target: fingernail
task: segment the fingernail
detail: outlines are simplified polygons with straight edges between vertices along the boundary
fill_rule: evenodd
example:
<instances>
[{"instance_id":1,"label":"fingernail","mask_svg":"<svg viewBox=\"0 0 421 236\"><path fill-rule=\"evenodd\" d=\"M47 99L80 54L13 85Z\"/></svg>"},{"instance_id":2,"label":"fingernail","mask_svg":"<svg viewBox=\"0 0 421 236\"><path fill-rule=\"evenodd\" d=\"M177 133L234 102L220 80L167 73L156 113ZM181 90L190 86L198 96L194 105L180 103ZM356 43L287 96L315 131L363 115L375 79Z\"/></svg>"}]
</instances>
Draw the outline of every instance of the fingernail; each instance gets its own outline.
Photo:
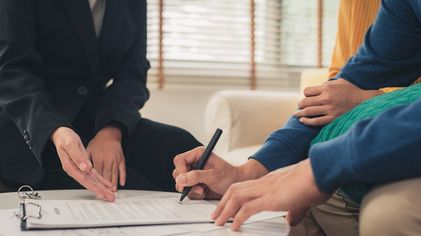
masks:
<instances>
[{"instance_id":1,"label":"fingernail","mask_svg":"<svg viewBox=\"0 0 421 236\"><path fill-rule=\"evenodd\" d=\"M112 194L107 194L106 199L106 201L113 202L115 197L114 193L110 193Z\"/></svg>"},{"instance_id":2,"label":"fingernail","mask_svg":"<svg viewBox=\"0 0 421 236\"><path fill-rule=\"evenodd\" d=\"M85 171L87 167L85 163L84 164L83 162L79 164L79 168L83 171Z\"/></svg>"},{"instance_id":3,"label":"fingernail","mask_svg":"<svg viewBox=\"0 0 421 236\"><path fill-rule=\"evenodd\" d=\"M200 195L202 193L201 190L196 188L195 190L194 188L194 193Z\"/></svg>"}]
</instances>

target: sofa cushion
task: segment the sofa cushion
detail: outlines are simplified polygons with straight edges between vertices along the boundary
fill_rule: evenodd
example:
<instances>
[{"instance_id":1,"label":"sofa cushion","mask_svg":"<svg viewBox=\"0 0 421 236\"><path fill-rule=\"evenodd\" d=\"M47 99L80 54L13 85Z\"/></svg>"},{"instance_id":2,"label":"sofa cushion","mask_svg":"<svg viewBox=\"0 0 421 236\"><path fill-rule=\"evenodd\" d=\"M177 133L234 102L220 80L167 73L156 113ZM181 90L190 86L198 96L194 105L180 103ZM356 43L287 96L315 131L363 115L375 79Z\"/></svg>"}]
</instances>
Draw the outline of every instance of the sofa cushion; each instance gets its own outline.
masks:
<instances>
[{"instance_id":1,"label":"sofa cushion","mask_svg":"<svg viewBox=\"0 0 421 236\"><path fill-rule=\"evenodd\" d=\"M229 152L223 156L224 159L233 165L240 165L245 163L251 155L252 155L262 146L260 145L253 145L255 146L250 146L242 148L239 148Z\"/></svg>"}]
</instances>

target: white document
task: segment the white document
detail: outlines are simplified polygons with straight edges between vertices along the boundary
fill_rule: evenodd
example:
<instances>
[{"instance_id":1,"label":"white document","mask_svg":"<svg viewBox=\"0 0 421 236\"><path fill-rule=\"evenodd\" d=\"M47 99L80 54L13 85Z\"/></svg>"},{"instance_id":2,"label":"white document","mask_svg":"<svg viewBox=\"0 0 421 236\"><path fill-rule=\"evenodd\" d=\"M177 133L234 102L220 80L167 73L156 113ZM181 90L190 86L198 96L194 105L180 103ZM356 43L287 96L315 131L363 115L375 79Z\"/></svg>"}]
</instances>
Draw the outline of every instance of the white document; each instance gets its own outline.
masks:
<instances>
[{"instance_id":1,"label":"white document","mask_svg":"<svg viewBox=\"0 0 421 236\"><path fill-rule=\"evenodd\" d=\"M171 192L152 192L150 193L146 193L148 194L142 193L143 194L127 197L117 197L120 199L124 198L125 199L137 199L154 198L180 198L181 193ZM208 201L211 202L213 201Z\"/></svg>"},{"instance_id":2,"label":"white document","mask_svg":"<svg viewBox=\"0 0 421 236\"><path fill-rule=\"evenodd\" d=\"M235 233L229 230L228 228L230 224L226 224L225 226L217 226L213 224L206 223L192 224L157 225L153 226L119 227L96 228L82 229L56 230L38 231L40 230L28 231L21 231L20 226L20 220L14 216L18 209L12 209L8 210L0 210L0 236L7 236L11 235L16 236L55 236L57 235L64 236L136 236L140 235L145 236L187 235L215 235L235 235L237 234L246 236L251 235L286 235L290 227L279 218L282 213L276 213L278 214L264 212L258 214L243 225L240 230L241 233ZM278 218L268 221L266 220L275 216Z\"/></svg>"},{"instance_id":3,"label":"white document","mask_svg":"<svg viewBox=\"0 0 421 236\"><path fill-rule=\"evenodd\" d=\"M94 228L88 229L57 230L46 230L38 231L40 230L28 231L21 231L20 226L20 220L14 215L17 210L12 209L8 210L0 210L0 236L140 236L138 235L147 236L163 236L172 235L187 234L192 231L180 228L173 225L145 226L129 227Z\"/></svg>"},{"instance_id":4,"label":"white document","mask_svg":"<svg viewBox=\"0 0 421 236\"><path fill-rule=\"evenodd\" d=\"M191 236L204 236L202 235L211 236L220 236L224 235L228 236L257 236L255 235L262 236L288 236L289 234L290 228L288 224L279 222L280 219L278 219L278 222L273 221L266 221L250 223L242 225L238 232L234 232L227 228L214 231L202 232L193 232L184 235Z\"/></svg>"},{"instance_id":5,"label":"white document","mask_svg":"<svg viewBox=\"0 0 421 236\"><path fill-rule=\"evenodd\" d=\"M188 230L190 232L201 232L203 233L218 230L229 228L231 223L228 223L223 226L217 226L216 224L202 223L196 223L192 224L184 224L176 225L177 228ZM257 222L265 221L271 219L282 217L286 216L287 212L285 211L271 212L273 211L263 211L249 218L244 224L251 224ZM154 197L159 198L178 198L180 194L178 193L173 193L164 192L160 193L155 193L147 195L132 196L125 199L141 199ZM207 201L212 204L216 207L219 201L213 200Z\"/></svg>"},{"instance_id":6,"label":"white document","mask_svg":"<svg viewBox=\"0 0 421 236\"><path fill-rule=\"evenodd\" d=\"M188 200L180 204L177 198L146 198L142 199L123 199L117 200L113 203L94 200L29 200L25 201L41 205L41 219L29 217L27 221L26 229L43 229L66 228L80 228L95 227L118 226L150 225L165 224L200 223L212 222L210 215L216 206L206 201L192 201ZM30 215L37 211L33 205L28 205L26 211Z\"/></svg>"}]
</instances>

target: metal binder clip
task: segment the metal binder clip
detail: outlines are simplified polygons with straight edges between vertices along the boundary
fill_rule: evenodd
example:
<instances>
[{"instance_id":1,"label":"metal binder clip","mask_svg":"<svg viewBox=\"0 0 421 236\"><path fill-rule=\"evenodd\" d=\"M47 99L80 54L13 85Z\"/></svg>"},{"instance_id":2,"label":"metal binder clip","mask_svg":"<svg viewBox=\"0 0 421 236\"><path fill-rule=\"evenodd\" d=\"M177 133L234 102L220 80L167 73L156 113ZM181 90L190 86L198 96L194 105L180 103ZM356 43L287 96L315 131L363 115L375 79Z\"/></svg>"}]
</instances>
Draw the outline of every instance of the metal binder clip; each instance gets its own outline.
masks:
<instances>
[{"instance_id":1,"label":"metal binder clip","mask_svg":"<svg viewBox=\"0 0 421 236\"><path fill-rule=\"evenodd\" d=\"M25 201L25 199L34 199L36 200L41 198L41 197L38 192L35 192L31 186L27 185L24 185L19 188L17 194L18 192L18 197L23 201ZM28 191L25 191L26 190Z\"/></svg>"},{"instance_id":2,"label":"metal binder clip","mask_svg":"<svg viewBox=\"0 0 421 236\"><path fill-rule=\"evenodd\" d=\"M41 198L41 197L38 192L35 192L31 186L27 185L24 185L19 188L17 192L19 198L22 202L19 207L19 212L15 212L15 216L21 220L24 221L30 217L40 219L41 217L41 205L38 204L33 202L26 202L25 204L25 199L31 199L36 200ZM33 206L37 207L37 212L33 215L29 215L27 211L27 206Z\"/></svg>"},{"instance_id":3,"label":"metal binder clip","mask_svg":"<svg viewBox=\"0 0 421 236\"><path fill-rule=\"evenodd\" d=\"M15 211L15 216L19 219L23 221L27 220L28 218L32 218L41 219L42 215L41 214L41 205L31 202L27 202L29 203L21 203L20 206L19 213L16 213ZM37 207L37 210L35 215L29 215L27 211L28 206L33 206Z\"/></svg>"}]
</instances>

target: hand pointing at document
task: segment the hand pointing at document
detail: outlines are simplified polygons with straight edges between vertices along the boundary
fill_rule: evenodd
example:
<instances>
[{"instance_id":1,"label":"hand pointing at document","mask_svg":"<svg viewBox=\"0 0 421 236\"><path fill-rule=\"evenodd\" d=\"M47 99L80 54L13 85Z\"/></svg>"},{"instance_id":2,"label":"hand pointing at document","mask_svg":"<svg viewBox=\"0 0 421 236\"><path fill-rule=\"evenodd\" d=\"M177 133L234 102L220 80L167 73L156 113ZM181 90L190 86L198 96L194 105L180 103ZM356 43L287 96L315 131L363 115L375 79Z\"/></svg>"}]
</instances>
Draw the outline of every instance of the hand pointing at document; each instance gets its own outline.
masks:
<instances>
[{"instance_id":1,"label":"hand pointing at document","mask_svg":"<svg viewBox=\"0 0 421 236\"><path fill-rule=\"evenodd\" d=\"M55 130L51 137L52 140L56 148L63 170L71 177L87 189L95 193L97 198L107 201L114 201L115 197L112 191L112 186L111 182L102 177L92 166L92 164L84 147L79 137L72 129L65 127L60 127Z\"/></svg>"}]
</instances>

